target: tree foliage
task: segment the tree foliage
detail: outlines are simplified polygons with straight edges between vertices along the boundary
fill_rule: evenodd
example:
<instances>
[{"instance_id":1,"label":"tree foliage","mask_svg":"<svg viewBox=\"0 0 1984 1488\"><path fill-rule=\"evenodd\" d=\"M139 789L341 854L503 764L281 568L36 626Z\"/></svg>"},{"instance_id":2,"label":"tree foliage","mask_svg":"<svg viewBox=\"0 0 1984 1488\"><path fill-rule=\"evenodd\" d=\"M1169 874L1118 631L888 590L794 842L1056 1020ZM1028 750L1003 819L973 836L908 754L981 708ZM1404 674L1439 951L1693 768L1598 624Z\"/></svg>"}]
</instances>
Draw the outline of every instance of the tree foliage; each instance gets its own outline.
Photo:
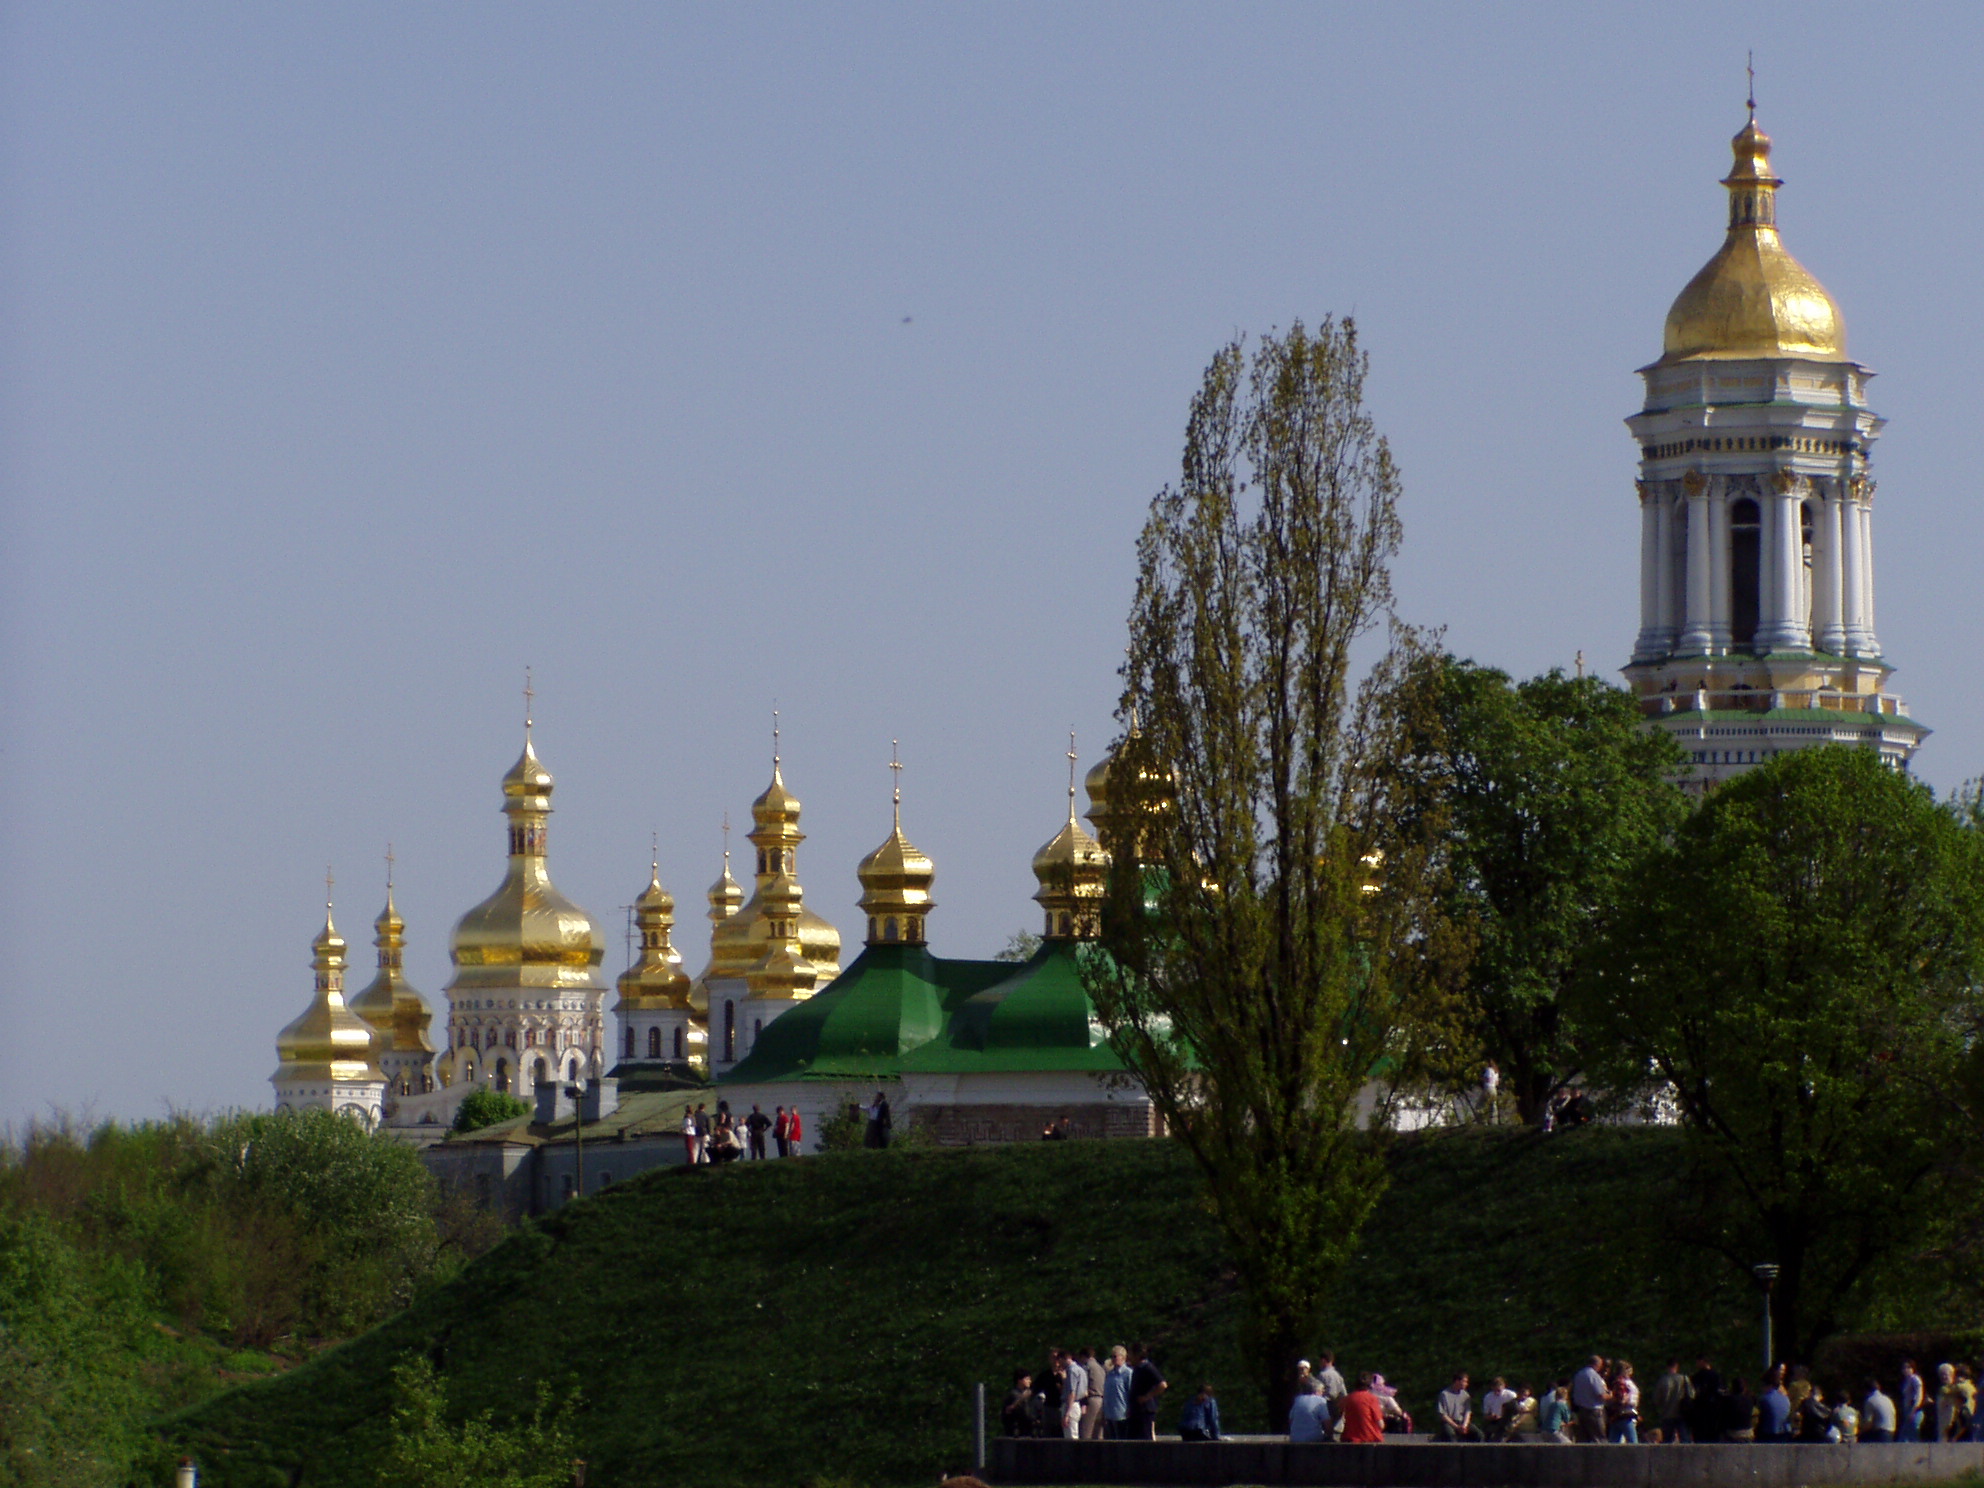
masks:
<instances>
[{"instance_id":1,"label":"tree foliage","mask_svg":"<svg viewBox=\"0 0 1984 1488\"><path fill-rule=\"evenodd\" d=\"M1976 826L1864 750L1830 747L1790 753L1719 788L1632 879L1625 912L1578 998L1618 1086L1653 1080L1666 1087L1690 1136L1696 1190L1702 1200L1695 1233L1744 1271L1763 1261L1781 1266L1774 1303L1785 1355L1810 1359L1816 1343L1847 1325L1885 1269L1916 1253L1968 1207L1960 1188L1979 1130L1963 1108L1966 1074L1977 1058L1984 945L1984 881Z\"/></svg>"},{"instance_id":2,"label":"tree foliage","mask_svg":"<svg viewBox=\"0 0 1984 1488\"><path fill-rule=\"evenodd\" d=\"M1421 944L1423 968L1443 1014L1419 1050L1434 1081L1459 1091L1477 1082L1484 1059L1495 1063L1523 1121L1540 1121L1553 1095L1577 1078L1584 1063L1583 1039L1568 1015L1565 997L1598 934L1615 912L1632 867L1672 831L1687 810L1675 777L1684 760L1671 735L1645 727L1632 694L1594 678L1568 677L1559 669L1517 684L1498 670L1439 654L1414 666L1400 718L1406 735L1394 787L1404 832L1424 842L1431 883L1437 888L1434 923Z\"/></svg>"},{"instance_id":3,"label":"tree foliage","mask_svg":"<svg viewBox=\"0 0 1984 1488\"><path fill-rule=\"evenodd\" d=\"M466 1133L529 1114L533 1108L527 1100L508 1092L485 1087L471 1092L458 1105L452 1127L453 1132Z\"/></svg>"},{"instance_id":4,"label":"tree foliage","mask_svg":"<svg viewBox=\"0 0 1984 1488\"><path fill-rule=\"evenodd\" d=\"M1312 334L1299 323L1248 352L1238 340L1216 354L1191 405L1180 482L1156 496L1141 537L1122 713L1136 721L1111 765L1107 842L1114 855L1103 940L1110 955L1090 962L1090 990L1123 1055L1175 1135L1196 1157L1247 1290L1271 1398L1285 1410L1298 1357L1320 1323L1329 1281L1350 1255L1383 1185L1382 1159L1355 1123L1356 1097L1391 1046L1402 1008L1392 968L1417 911L1417 872L1389 825L1384 767L1398 743L1385 703L1416 643L1400 629L1360 689L1354 650L1391 622L1389 563L1400 543L1398 472L1362 400L1367 363L1351 321L1325 320ZM1368 892L1375 861L1384 862L1383 892Z\"/></svg>"},{"instance_id":5,"label":"tree foliage","mask_svg":"<svg viewBox=\"0 0 1984 1488\"><path fill-rule=\"evenodd\" d=\"M451 1421L447 1386L424 1355L400 1364L393 1373L392 1435L385 1466L377 1481L382 1485L420 1484L424 1488L565 1488L573 1482L577 1454L573 1425L579 1402L576 1393L555 1401L549 1383L539 1382L530 1415L508 1424L498 1424L493 1407L458 1422Z\"/></svg>"}]
</instances>

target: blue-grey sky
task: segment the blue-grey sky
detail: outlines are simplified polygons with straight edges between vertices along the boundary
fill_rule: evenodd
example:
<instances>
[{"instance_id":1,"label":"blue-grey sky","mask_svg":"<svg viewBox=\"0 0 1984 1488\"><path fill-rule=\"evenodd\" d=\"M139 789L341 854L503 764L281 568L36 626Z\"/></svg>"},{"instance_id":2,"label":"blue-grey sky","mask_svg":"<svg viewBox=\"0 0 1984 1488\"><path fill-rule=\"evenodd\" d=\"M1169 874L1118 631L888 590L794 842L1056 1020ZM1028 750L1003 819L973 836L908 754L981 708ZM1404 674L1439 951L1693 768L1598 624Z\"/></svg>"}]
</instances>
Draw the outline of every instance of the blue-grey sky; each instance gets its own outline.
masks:
<instances>
[{"instance_id":1,"label":"blue-grey sky","mask_svg":"<svg viewBox=\"0 0 1984 1488\"><path fill-rule=\"evenodd\" d=\"M698 968L725 810L740 822L768 775L773 701L809 837L799 861L809 901L856 939L854 862L887 832L890 739L902 740L905 830L937 860L935 949L987 955L1034 918L1028 860L1061 819L1069 727L1088 762L1107 737L1141 515L1176 466L1185 406L1208 356L1230 333L1355 312L1373 361L1368 394L1407 482L1401 607L1464 653L1514 671L1624 664L1638 623L1634 449L1624 429L1671 298L1719 244L1746 48L1756 48L1761 122L1776 139L1786 243L1837 297L1890 429L1876 451L1879 630L1912 711L1935 729L1918 769L1941 789L1984 770L1977 565L1984 529L1967 443L1984 377L1977 6L869 6L147 5L11 6L0 83L1 752L9 793L0 915L0 1121L63 1108L120 1116L268 1102L276 1030L304 1006L326 863L362 983L391 839L414 983L439 1005L449 928L502 874L498 779L519 750L522 669L536 668L539 750L558 778L552 873L607 930L609 978L623 966L620 908L645 884L651 829Z\"/></svg>"}]
</instances>

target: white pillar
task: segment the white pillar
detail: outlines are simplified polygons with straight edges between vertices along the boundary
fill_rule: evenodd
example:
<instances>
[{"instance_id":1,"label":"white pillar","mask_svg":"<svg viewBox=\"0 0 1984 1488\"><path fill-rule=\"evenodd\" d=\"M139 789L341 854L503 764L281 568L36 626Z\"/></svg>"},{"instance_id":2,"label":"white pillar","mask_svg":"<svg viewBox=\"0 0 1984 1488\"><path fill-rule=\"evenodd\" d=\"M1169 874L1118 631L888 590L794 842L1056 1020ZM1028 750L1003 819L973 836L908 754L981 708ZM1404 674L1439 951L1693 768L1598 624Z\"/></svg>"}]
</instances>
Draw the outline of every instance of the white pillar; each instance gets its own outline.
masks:
<instances>
[{"instance_id":1,"label":"white pillar","mask_svg":"<svg viewBox=\"0 0 1984 1488\"><path fill-rule=\"evenodd\" d=\"M1730 500L1726 481L1718 480L1713 483L1709 500L1711 585L1710 624L1713 651L1717 654L1728 654L1732 639L1732 606L1730 528Z\"/></svg>"},{"instance_id":2,"label":"white pillar","mask_svg":"<svg viewBox=\"0 0 1984 1488\"><path fill-rule=\"evenodd\" d=\"M1671 650L1676 629L1675 604L1673 514L1674 503L1664 489L1655 497L1656 537L1656 582L1657 594L1656 625L1658 637L1656 651L1663 654Z\"/></svg>"},{"instance_id":3,"label":"white pillar","mask_svg":"<svg viewBox=\"0 0 1984 1488\"><path fill-rule=\"evenodd\" d=\"M1864 500L1857 504L1858 518L1861 533L1862 595L1865 654L1870 657L1880 657L1881 649L1877 636L1875 610L1875 595L1871 500Z\"/></svg>"},{"instance_id":4,"label":"white pillar","mask_svg":"<svg viewBox=\"0 0 1984 1488\"><path fill-rule=\"evenodd\" d=\"M1634 651L1635 660L1650 659L1660 654L1664 647L1659 638L1659 572L1658 549L1660 530L1657 508L1660 498L1657 487L1643 485L1641 489L1642 541L1641 566L1641 625Z\"/></svg>"},{"instance_id":5,"label":"white pillar","mask_svg":"<svg viewBox=\"0 0 1984 1488\"><path fill-rule=\"evenodd\" d=\"M1864 531L1860 521L1858 504L1851 494L1850 486L1842 483L1838 493L1839 518L1841 535L1842 627L1844 639L1844 654L1852 656L1868 655L1868 628L1866 622L1865 567L1863 556Z\"/></svg>"},{"instance_id":6,"label":"white pillar","mask_svg":"<svg viewBox=\"0 0 1984 1488\"><path fill-rule=\"evenodd\" d=\"M1846 655L1846 635L1843 614L1842 526L1840 496L1836 483L1828 481L1818 487L1819 504L1814 536L1814 602L1813 609L1814 643L1818 650L1836 656Z\"/></svg>"},{"instance_id":7,"label":"white pillar","mask_svg":"<svg viewBox=\"0 0 1984 1488\"><path fill-rule=\"evenodd\" d=\"M1686 502L1686 560L1685 625L1676 643L1677 654L1696 655L1708 652L1711 645L1710 619L1711 587L1710 537L1707 492L1703 489L1689 492Z\"/></svg>"},{"instance_id":8,"label":"white pillar","mask_svg":"<svg viewBox=\"0 0 1984 1488\"><path fill-rule=\"evenodd\" d=\"M1772 491L1764 500L1771 513L1766 567L1771 575L1769 620L1760 627L1760 638L1768 651L1798 651L1810 649L1810 632L1807 614L1802 612L1803 582L1801 499L1796 492Z\"/></svg>"}]
</instances>

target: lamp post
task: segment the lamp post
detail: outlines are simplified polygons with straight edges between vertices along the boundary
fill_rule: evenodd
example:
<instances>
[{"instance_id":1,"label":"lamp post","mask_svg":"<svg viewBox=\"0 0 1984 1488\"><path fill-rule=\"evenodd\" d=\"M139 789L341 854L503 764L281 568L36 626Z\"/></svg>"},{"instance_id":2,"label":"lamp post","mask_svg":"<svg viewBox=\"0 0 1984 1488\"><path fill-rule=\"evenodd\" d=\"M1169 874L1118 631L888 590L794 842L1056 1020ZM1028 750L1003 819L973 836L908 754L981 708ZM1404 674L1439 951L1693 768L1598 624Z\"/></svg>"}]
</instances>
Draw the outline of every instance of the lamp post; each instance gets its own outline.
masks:
<instances>
[{"instance_id":1,"label":"lamp post","mask_svg":"<svg viewBox=\"0 0 1984 1488\"><path fill-rule=\"evenodd\" d=\"M1760 1263L1751 1267L1763 1293L1763 1332L1764 1370L1767 1377L1774 1363L1774 1350L1771 1296L1774 1283L1780 1273L1780 1267L1773 1263Z\"/></svg>"},{"instance_id":2,"label":"lamp post","mask_svg":"<svg viewBox=\"0 0 1984 1488\"><path fill-rule=\"evenodd\" d=\"M574 1102L576 1155L576 1197L584 1198L583 1123L583 1105L584 1087L577 1083L564 1086L564 1093Z\"/></svg>"}]
</instances>

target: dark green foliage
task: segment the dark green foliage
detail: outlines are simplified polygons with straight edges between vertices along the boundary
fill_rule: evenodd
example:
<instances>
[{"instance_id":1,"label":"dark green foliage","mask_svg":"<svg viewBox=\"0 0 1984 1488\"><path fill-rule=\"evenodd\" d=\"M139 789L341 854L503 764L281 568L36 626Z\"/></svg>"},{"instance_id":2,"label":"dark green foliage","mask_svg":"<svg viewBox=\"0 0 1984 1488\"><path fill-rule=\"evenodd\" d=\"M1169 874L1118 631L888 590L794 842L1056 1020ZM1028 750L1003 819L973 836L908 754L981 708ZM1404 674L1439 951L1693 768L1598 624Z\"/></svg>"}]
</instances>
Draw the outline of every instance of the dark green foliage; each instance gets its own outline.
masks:
<instances>
[{"instance_id":1,"label":"dark green foliage","mask_svg":"<svg viewBox=\"0 0 1984 1488\"><path fill-rule=\"evenodd\" d=\"M572 1465L576 1457L571 1424L578 1405L576 1395L554 1405L549 1388L540 1382L530 1415L505 1426L496 1425L492 1408L459 1420L453 1419L446 1387L427 1358L418 1356L393 1370L394 1404L383 1481L395 1484L418 1484L422 1488L564 1488L573 1481Z\"/></svg>"},{"instance_id":2,"label":"dark green foliage","mask_svg":"<svg viewBox=\"0 0 1984 1488\"><path fill-rule=\"evenodd\" d=\"M1522 1121L1539 1122L1553 1095L1577 1078L1585 1062L1580 1035L1563 1002L1599 931L1611 920L1631 869L1686 815L1686 799L1674 780L1684 760L1670 734L1646 728L1634 696L1594 677L1567 677L1560 669L1516 684L1499 671L1441 654L1420 659L1401 695L1405 744L1396 763L1395 795L1405 832L1426 841L1426 869L1440 887L1429 933L1419 941L1440 1012L1419 1042L1424 1071L1437 1085L1460 1092L1477 1086L1484 1061L1493 1060Z\"/></svg>"},{"instance_id":3,"label":"dark green foliage","mask_svg":"<svg viewBox=\"0 0 1984 1488\"><path fill-rule=\"evenodd\" d=\"M915 1485L968 1463L970 1384L1000 1387L1017 1365L1039 1365L1048 1346L1148 1341L1171 1380L1214 1380L1231 1429L1266 1427L1260 1372L1243 1344L1237 1279L1190 1157L1164 1142L1069 1142L964 1151L857 1152L796 1161L650 1174L573 1205L500 1246L398 1319L288 1375L240 1389L172 1423L168 1446L197 1454L211 1488L283 1482L292 1464L310 1463L305 1483L358 1484L385 1459L393 1368L414 1357L436 1361L458 1411L494 1409L499 1427L527 1420L539 1385L584 1391L574 1429L594 1487L783 1488L809 1480ZM1755 1348L1754 1294L1715 1260L1664 1238L1663 1216L1677 1201L1681 1141L1675 1132L1596 1130L1550 1136L1509 1130L1399 1139L1389 1150L1393 1182L1336 1288L1328 1330L1305 1335L1305 1347L1337 1346L1347 1368L1380 1367L1421 1410L1455 1367L1541 1379L1596 1349L1646 1360L1700 1347L1728 1357Z\"/></svg>"},{"instance_id":4,"label":"dark green foliage","mask_svg":"<svg viewBox=\"0 0 1984 1488\"><path fill-rule=\"evenodd\" d=\"M1870 1315L1888 1273L1925 1248L1975 1237L1971 1191L1980 1130L1965 1097L1984 1011L1977 982L1984 963L1984 884L1976 826L1865 750L1830 747L1793 753L1719 788L1637 875L1618 931L1581 999L1582 1013L1612 1051L1608 1072L1615 1089L1654 1080L1675 1100L1689 1136L1692 1231L1741 1271L1766 1260L1782 1267L1775 1306L1784 1356L1808 1359L1819 1342Z\"/></svg>"},{"instance_id":5,"label":"dark green foliage","mask_svg":"<svg viewBox=\"0 0 1984 1488\"><path fill-rule=\"evenodd\" d=\"M1381 702L1416 646L1402 631L1360 691L1355 646L1391 620L1389 564L1400 543L1398 472L1361 398L1367 362L1351 322L1326 319L1312 333L1299 323L1248 352L1237 340L1216 354L1191 405L1180 482L1154 499L1142 535L1121 715L1137 721L1112 762L1106 842L1114 857L1101 955L1085 964L1085 980L1116 1047L1203 1174L1248 1296L1260 1368L1280 1399L1292 1394L1298 1357L1383 1185L1383 1165L1354 1128L1356 1096L1396 1038L1404 1014L1393 967L1413 925L1420 874L1393 835L1383 772L1396 738ZM1387 893L1366 894L1371 863L1386 863Z\"/></svg>"},{"instance_id":6,"label":"dark green foliage","mask_svg":"<svg viewBox=\"0 0 1984 1488\"><path fill-rule=\"evenodd\" d=\"M452 1128L456 1133L466 1133L529 1114L532 1108L529 1102L511 1093L484 1087L472 1092L463 1099L457 1109Z\"/></svg>"}]
</instances>

